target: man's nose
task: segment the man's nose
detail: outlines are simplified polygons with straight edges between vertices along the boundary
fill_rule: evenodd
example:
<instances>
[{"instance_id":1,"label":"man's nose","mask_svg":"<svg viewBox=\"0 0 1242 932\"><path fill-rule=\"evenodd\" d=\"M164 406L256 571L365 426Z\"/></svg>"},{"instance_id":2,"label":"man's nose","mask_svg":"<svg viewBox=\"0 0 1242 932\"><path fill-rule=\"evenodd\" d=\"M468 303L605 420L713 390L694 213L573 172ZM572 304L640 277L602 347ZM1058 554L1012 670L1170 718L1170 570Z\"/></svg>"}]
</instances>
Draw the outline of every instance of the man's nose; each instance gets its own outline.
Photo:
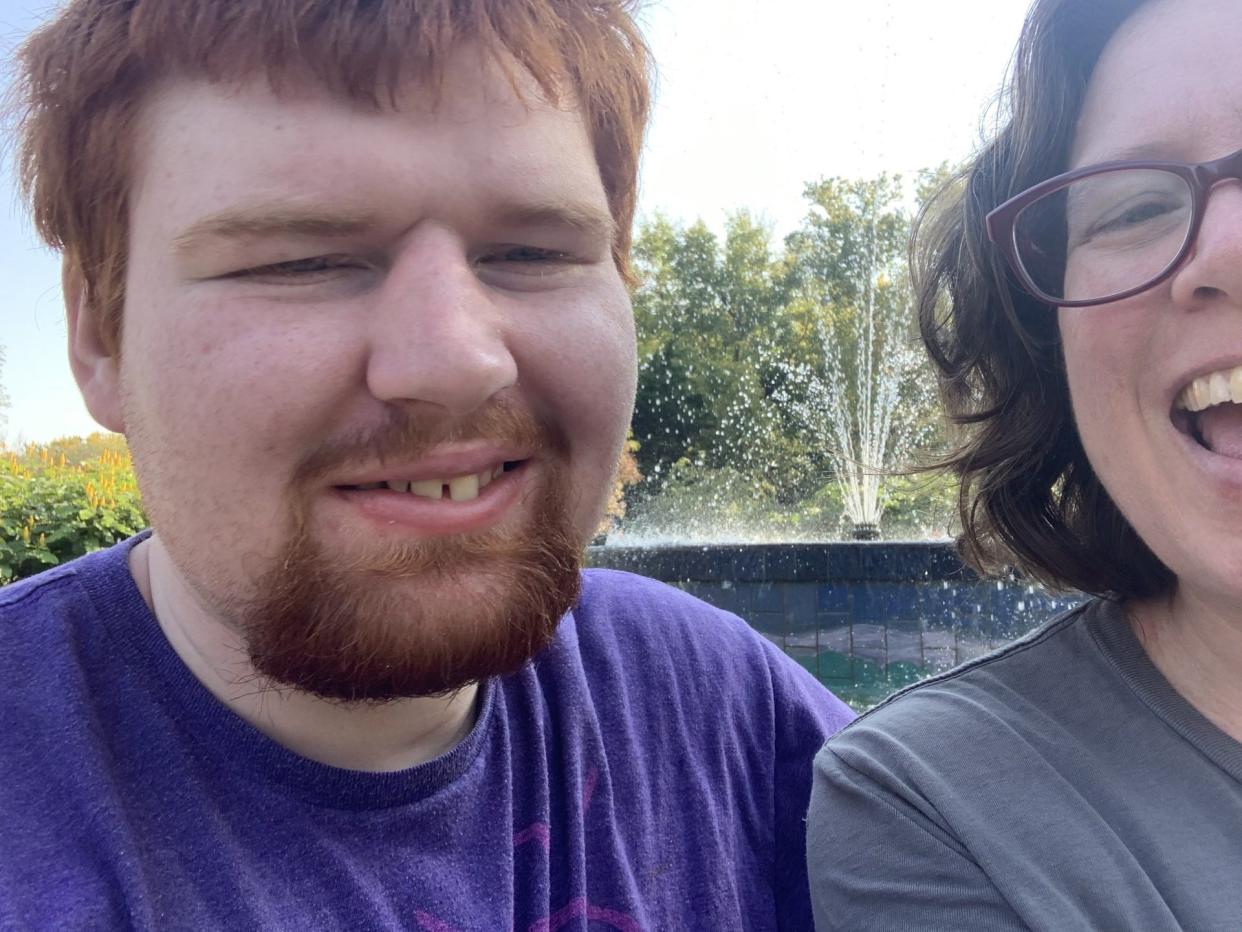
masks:
<instances>
[{"instance_id":1,"label":"man's nose","mask_svg":"<svg viewBox=\"0 0 1242 932\"><path fill-rule=\"evenodd\" d=\"M517 383L517 364L509 348L505 321L495 296L475 275L465 248L452 233L442 230L418 230L410 237L393 261L370 318L371 338L366 376L368 387L375 398L394 403L419 402L439 408L444 415L461 416L471 413L501 391Z\"/></svg>"}]
</instances>

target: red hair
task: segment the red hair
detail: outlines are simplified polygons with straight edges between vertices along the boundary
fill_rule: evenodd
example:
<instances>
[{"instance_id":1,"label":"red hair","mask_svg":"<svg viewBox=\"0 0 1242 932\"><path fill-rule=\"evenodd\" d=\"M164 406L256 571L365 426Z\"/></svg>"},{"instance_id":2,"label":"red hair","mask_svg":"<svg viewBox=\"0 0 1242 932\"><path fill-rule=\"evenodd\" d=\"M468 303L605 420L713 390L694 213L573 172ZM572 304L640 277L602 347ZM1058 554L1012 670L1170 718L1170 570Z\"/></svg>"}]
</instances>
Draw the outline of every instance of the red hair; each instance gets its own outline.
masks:
<instances>
[{"instance_id":1,"label":"red hair","mask_svg":"<svg viewBox=\"0 0 1242 932\"><path fill-rule=\"evenodd\" d=\"M179 74L219 82L265 75L276 85L292 74L306 74L349 99L377 107L392 101L401 82L412 80L435 87L450 52L462 42L475 42L502 64L518 62L553 103L571 96L585 117L618 235L613 258L627 279L639 155L650 107L650 54L632 18L633 0L265 0L239 3L222 0L72 0L56 18L35 32L19 50L20 80L15 91L20 114L19 157L21 184L38 232L82 276L89 302L100 312L99 333L114 352L118 348L125 284L131 130L145 94L161 78Z\"/></svg>"}]
</instances>

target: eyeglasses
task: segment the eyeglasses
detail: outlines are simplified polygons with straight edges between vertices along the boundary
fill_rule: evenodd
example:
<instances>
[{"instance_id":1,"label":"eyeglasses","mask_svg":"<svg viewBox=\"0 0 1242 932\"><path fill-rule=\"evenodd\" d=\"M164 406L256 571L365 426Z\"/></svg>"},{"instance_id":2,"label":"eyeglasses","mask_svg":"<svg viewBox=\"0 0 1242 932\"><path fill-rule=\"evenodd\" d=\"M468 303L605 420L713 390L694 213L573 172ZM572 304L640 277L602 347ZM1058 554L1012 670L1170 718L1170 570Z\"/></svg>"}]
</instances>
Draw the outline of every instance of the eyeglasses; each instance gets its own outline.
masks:
<instances>
[{"instance_id":1,"label":"eyeglasses","mask_svg":"<svg viewBox=\"0 0 1242 932\"><path fill-rule=\"evenodd\" d=\"M991 211L986 218L989 239L1001 249L1024 290L1040 300L1061 307L1085 307L1124 299L1154 286L1171 276L1188 256L1195 241L1210 192L1217 183L1229 179L1242 180L1242 154L1242 150L1217 160L1197 164L1169 161L1110 162L1065 173L1034 186Z\"/></svg>"}]
</instances>

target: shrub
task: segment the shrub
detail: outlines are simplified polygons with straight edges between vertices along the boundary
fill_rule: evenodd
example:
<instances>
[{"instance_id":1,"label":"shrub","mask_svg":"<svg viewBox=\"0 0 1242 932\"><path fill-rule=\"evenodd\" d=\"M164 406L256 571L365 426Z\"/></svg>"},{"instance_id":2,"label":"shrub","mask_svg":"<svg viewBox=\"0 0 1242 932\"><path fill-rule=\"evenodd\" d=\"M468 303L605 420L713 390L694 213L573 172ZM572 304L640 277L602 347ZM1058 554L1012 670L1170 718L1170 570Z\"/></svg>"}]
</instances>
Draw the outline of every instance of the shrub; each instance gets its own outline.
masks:
<instances>
[{"instance_id":1,"label":"shrub","mask_svg":"<svg viewBox=\"0 0 1242 932\"><path fill-rule=\"evenodd\" d=\"M124 438L114 435L94 434L87 438L72 438L41 445L30 445L21 451L0 452L0 586L91 552L102 549L147 527Z\"/></svg>"}]
</instances>

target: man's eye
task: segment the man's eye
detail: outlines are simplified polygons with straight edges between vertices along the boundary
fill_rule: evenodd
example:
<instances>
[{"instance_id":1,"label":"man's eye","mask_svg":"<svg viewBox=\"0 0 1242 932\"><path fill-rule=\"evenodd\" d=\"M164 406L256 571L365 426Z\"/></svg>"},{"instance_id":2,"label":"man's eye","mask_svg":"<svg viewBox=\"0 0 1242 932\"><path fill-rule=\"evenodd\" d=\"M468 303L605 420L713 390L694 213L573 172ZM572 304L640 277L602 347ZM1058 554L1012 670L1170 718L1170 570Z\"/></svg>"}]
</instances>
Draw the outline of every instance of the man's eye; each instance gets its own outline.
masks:
<instances>
[{"instance_id":1,"label":"man's eye","mask_svg":"<svg viewBox=\"0 0 1242 932\"><path fill-rule=\"evenodd\" d=\"M291 281L315 280L333 272L343 269L360 267L359 261L349 256L337 255L327 255L294 260L249 268L232 273L225 277L252 279L284 280Z\"/></svg>"},{"instance_id":2,"label":"man's eye","mask_svg":"<svg viewBox=\"0 0 1242 932\"><path fill-rule=\"evenodd\" d=\"M566 263L572 262L571 254L561 251L529 246L514 246L500 248L481 256L478 262L483 265L536 265Z\"/></svg>"}]
</instances>

